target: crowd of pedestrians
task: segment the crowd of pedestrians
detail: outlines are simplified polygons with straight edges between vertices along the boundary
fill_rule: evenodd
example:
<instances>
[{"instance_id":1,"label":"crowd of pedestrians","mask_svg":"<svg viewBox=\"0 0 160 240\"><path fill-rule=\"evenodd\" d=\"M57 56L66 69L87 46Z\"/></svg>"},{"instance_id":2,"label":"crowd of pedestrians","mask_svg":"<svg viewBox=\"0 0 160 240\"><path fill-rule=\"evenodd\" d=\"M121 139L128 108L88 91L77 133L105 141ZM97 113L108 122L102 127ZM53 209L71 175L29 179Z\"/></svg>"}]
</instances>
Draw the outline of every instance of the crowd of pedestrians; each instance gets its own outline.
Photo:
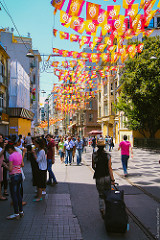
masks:
<instances>
[{"instance_id":1,"label":"crowd of pedestrians","mask_svg":"<svg viewBox=\"0 0 160 240\"><path fill-rule=\"evenodd\" d=\"M25 180L25 176L23 172L25 154L28 161L30 161L32 172L32 183L35 188L36 194L32 202L39 202L43 200L42 195L46 194L46 185L54 186L58 183L55 175L53 171L53 165L55 162L55 154L59 155L61 163L66 166L74 164L73 163L80 167L82 159L82 154L85 150L85 146L90 142L93 149L92 162L92 166L95 171L94 177L96 180L96 184L99 195L99 201L101 214L104 215L104 204L102 195L105 190L109 190L114 182L113 172L111 166L111 155L105 151L110 151L114 148L113 138L109 137L103 138L102 134L98 139L94 136L92 139L80 138L80 136L75 137L73 136L58 136L54 137L49 134L38 137L31 137L30 132L24 140L21 135L14 135L5 137L0 133L0 201L6 201L9 194L8 191L8 184L10 191L14 213L7 217L8 220L17 219L24 216L23 207L27 203L23 201L23 181ZM124 171L124 175L127 176L127 167L130 151L132 156L133 154L130 142L126 140L128 136L124 136L124 140L119 145L118 151L121 149L121 160ZM47 170L49 178L47 179ZM96 146L98 149L96 152Z\"/></svg>"},{"instance_id":2,"label":"crowd of pedestrians","mask_svg":"<svg viewBox=\"0 0 160 240\"><path fill-rule=\"evenodd\" d=\"M49 134L38 137L32 137L29 132L26 138L22 138L22 135L13 135L5 137L0 133L0 201L6 201L9 194L8 191L8 184L10 191L10 196L11 196L14 213L7 217L8 220L17 219L24 216L23 207L27 203L23 201L23 181L25 180L25 176L23 172L24 162L24 158L26 154L27 161L30 161L32 172L32 183L35 188L36 194L37 195L33 198L33 202L38 202L42 201L42 195L46 193L46 185L53 186L58 183L53 170L52 166L55 162L55 154L60 156L61 163L65 163L65 166L70 165L74 162L74 157L76 156L77 165L81 165L82 156L82 152L86 144L83 137L82 141L79 136L77 138L70 136L53 137ZM47 181L47 169L49 177Z\"/></svg>"}]
</instances>

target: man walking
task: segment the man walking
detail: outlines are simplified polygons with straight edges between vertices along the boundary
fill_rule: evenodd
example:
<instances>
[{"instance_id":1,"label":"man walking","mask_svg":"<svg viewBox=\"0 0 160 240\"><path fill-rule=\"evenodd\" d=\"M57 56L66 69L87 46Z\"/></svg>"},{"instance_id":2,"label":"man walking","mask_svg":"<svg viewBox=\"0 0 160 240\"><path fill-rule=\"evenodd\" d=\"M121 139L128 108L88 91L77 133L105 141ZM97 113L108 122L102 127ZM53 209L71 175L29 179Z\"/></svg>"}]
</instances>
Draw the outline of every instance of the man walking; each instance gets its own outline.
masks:
<instances>
[{"instance_id":1,"label":"man walking","mask_svg":"<svg viewBox=\"0 0 160 240\"><path fill-rule=\"evenodd\" d=\"M80 136L78 136L76 142L75 141L76 149L77 163L77 165L80 165L81 161L82 154L83 148L83 142L84 141L80 140Z\"/></svg>"},{"instance_id":2,"label":"man walking","mask_svg":"<svg viewBox=\"0 0 160 240\"><path fill-rule=\"evenodd\" d=\"M95 135L92 140L92 144L93 152L95 152L96 144L96 140Z\"/></svg>"},{"instance_id":3,"label":"man walking","mask_svg":"<svg viewBox=\"0 0 160 240\"><path fill-rule=\"evenodd\" d=\"M75 146L74 142L71 140L71 136L68 136L68 138L66 142L65 140L64 147L64 152L66 152L65 162L65 166L69 165L68 164L68 158L69 160L69 164L71 165L72 158L72 154L74 146Z\"/></svg>"},{"instance_id":4,"label":"man walking","mask_svg":"<svg viewBox=\"0 0 160 240\"><path fill-rule=\"evenodd\" d=\"M47 185L53 185L57 184L57 181L55 176L52 170L52 164L56 163L55 162L55 143L50 134L47 134L46 138L47 140L47 167L49 174L49 180L47 181Z\"/></svg>"},{"instance_id":5,"label":"man walking","mask_svg":"<svg viewBox=\"0 0 160 240\"><path fill-rule=\"evenodd\" d=\"M27 151L27 160L30 160L30 154L32 142L32 140L30 132L29 131L28 136L26 136L25 140Z\"/></svg>"},{"instance_id":6,"label":"man walking","mask_svg":"<svg viewBox=\"0 0 160 240\"><path fill-rule=\"evenodd\" d=\"M125 134L123 138L125 140L120 142L118 150L122 149L121 150L121 159L124 172L124 176L127 177L128 173L127 174L128 161L130 153L131 150L131 156L133 159L133 153L132 149L131 144L128 140L127 142L127 137Z\"/></svg>"}]
</instances>

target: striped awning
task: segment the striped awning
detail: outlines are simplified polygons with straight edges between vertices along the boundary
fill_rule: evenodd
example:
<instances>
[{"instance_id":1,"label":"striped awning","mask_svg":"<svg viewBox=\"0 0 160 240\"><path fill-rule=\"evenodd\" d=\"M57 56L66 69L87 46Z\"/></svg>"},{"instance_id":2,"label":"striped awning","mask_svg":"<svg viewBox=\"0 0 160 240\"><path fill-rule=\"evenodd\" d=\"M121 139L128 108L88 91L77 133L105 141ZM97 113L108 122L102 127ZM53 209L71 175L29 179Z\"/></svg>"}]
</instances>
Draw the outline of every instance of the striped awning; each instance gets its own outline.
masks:
<instances>
[{"instance_id":1,"label":"striped awning","mask_svg":"<svg viewBox=\"0 0 160 240\"><path fill-rule=\"evenodd\" d=\"M22 108L8 108L8 113L9 117L14 117L23 118L31 120L33 120L34 114L34 113L26 109Z\"/></svg>"}]
</instances>

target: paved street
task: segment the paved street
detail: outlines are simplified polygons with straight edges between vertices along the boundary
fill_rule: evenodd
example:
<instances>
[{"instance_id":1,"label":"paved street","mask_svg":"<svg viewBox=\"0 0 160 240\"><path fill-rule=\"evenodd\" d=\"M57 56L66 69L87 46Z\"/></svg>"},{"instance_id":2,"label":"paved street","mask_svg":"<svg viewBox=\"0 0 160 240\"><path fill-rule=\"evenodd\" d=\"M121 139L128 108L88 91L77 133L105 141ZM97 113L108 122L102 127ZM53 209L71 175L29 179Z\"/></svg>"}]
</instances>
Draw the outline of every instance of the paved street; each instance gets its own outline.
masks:
<instances>
[{"instance_id":1,"label":"paved street","mask_svg":"<svg viewBox=\"0 0 160 240\"><path fill-rule=\"evenodd\" d=\"M136 239L141 240L149 239L142 230L135 222L132 218L129 218L130 230L124 235L112 235L108 236L105 230L104 223L99 213L98 206L98 196L93 177L93 172L91 168L91 155L92 149L88 147L83 155L83 166L76 166L75 163L71 166L66 166L60 163L59 156L56 156L56 163L53 168L59 183L54 187L47 187L47 193L42 202L36 203L32 201L35 195L31 180L31 172L30 163L25 160L25 165L24 170L26 178L24 182L24 200L28 202L24 209L25 217L17 221L8 221L4 218L14 211L10 205L10 199L4 202L0 202L0 239L9 240L32 239L37 240L41 239L70 240L68 239L78 240L82 239L87 240L121 239L134 240ZM120 159L120 154L115 147L112 153L112 159L115 179L120 184L120 188L124 189L125 193L125 201L129 209L149 230L153 235L158 237L159 231L158 217L160 207L158 202L154 200L139 189L131 185L127 180L140 185L147 191L158 198L160 196L159 179L159 171L160 167L159 163L160 155L145 151L134 149L134 158L129 163L129 178L124 180Z\"/></svg>"}]
</instances>

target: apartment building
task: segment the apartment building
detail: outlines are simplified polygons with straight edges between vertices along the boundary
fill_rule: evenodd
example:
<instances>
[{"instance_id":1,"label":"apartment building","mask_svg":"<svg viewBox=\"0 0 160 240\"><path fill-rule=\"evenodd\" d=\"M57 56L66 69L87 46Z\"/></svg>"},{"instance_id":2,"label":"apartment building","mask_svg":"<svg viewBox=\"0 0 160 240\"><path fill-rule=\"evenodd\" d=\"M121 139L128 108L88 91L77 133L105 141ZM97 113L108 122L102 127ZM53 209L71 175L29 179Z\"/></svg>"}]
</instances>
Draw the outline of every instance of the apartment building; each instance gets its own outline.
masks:
<instances>
[{"instance_id":1,"label":"apartment building","mask_svg":"<svg viewBox=\"0 0 160 240\"><path fill-rule=\"evenodd\" d=\"M5 134L3 135L8 135L9 127L9 117L7 113L8 99L8 93L9 75L9 60L10 58L5 49L3 45L0 42L0 133Z\"/></svg>"}]
</instances>

